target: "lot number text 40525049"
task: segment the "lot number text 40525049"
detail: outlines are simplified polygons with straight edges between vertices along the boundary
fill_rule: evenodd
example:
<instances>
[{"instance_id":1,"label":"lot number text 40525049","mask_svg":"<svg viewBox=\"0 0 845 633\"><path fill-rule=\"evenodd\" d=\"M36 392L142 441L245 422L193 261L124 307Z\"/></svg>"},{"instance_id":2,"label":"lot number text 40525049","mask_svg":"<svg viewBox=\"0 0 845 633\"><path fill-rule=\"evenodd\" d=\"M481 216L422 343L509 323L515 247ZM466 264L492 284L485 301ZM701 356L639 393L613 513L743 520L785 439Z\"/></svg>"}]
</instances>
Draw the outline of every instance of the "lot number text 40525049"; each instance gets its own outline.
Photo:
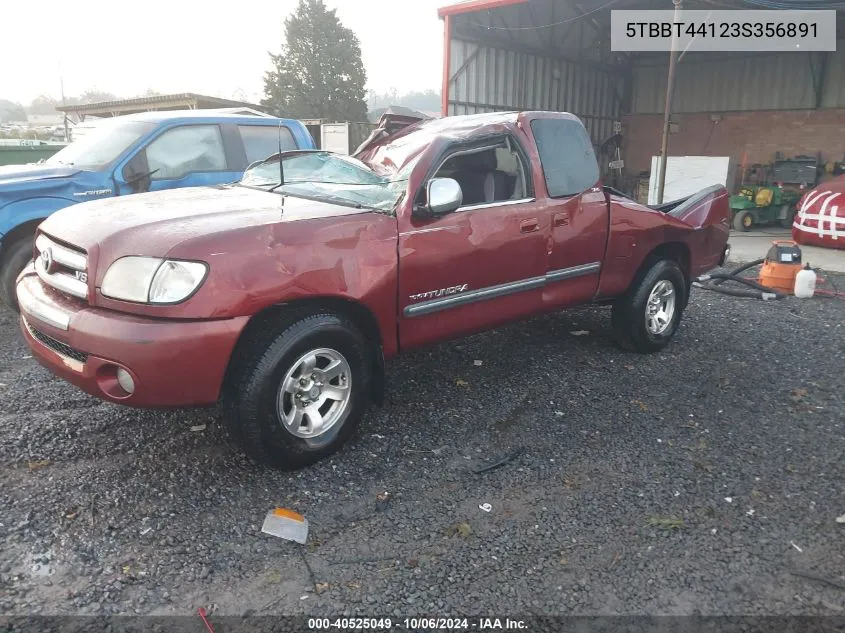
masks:
<instances>
[{"instance_id":1,"label":"lot number text 40525049","mask_svg":"<svg viewBox=\"0 0 845 633\"><path fill-rule=\"evenodd\" d=\"M354 631L359 630L388 630L393 629L415 631L461 630L466 631L483 631L508 630L517 631L526 630L527 626L525 621L520 619L488 617L472 618L411 617L398 619L386 618L367 618L346 617L342 618L308 618L307 629L312 630Z\"/></svg>"}]
</instances>

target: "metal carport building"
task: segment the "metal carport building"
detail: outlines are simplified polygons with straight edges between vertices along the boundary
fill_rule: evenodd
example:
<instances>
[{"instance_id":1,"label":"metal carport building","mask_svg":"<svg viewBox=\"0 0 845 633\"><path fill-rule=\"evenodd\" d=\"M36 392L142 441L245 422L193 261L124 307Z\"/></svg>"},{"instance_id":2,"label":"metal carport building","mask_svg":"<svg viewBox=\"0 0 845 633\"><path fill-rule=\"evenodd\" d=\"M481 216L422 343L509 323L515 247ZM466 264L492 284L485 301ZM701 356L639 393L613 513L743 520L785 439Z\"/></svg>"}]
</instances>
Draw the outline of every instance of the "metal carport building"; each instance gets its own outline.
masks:
<instances>
[{"instance_id":1,"label":"metal carport building","mask_svg":"<svg viewBox=\"0 0 845 633\"><path fill-rule=\"evenodd\" d=\"M672 0L470 0L439 9L444 25L443 113L449 115L498 110L529 109L570 111L582 118L596 147L613 135L613 121L623 122L623 154L628 178L651 168L651 157L660 153L669 53L612 53L610 46L611 9L673 9ZM670 155L726 155L749 164L771 162L775 153L820 155L823 161L845 161L845 42L839 40L836 52L740 53L687 52L678 66L670 138ZM684 9L760 9L765 4L762 0L683 0ZM780 4L800 4L795 0L783 0Z\"/></svg>"}]
</instances>

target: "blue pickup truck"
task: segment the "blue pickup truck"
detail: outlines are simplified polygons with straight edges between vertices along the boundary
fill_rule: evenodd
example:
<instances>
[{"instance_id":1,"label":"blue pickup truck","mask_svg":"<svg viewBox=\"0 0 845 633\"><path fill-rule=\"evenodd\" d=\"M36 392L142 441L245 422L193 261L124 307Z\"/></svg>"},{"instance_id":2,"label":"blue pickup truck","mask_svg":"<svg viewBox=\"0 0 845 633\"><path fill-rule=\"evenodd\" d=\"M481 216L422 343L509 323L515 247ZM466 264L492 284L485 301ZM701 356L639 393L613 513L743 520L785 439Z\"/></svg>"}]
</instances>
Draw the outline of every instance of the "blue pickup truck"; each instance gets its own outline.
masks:
<instances>
[{"instance_id":1,"label":"blue pickup truck","mask_svg":"<svg viewBox=\"0 0 845 633\"><path fill-rule=\"evenodd\" d=\"M315 144L306 127L298 120L200 111L152 112L119 117L102 122L86 135L39 164L0 167L0 302L17 311L14 287L17 276L31 258L33 237L36 227L53 212L76 203L108 197L173 188L221 184L238 180L248 165L278 152L296 149L315 149Z\"/></svg>"}]
</instances>

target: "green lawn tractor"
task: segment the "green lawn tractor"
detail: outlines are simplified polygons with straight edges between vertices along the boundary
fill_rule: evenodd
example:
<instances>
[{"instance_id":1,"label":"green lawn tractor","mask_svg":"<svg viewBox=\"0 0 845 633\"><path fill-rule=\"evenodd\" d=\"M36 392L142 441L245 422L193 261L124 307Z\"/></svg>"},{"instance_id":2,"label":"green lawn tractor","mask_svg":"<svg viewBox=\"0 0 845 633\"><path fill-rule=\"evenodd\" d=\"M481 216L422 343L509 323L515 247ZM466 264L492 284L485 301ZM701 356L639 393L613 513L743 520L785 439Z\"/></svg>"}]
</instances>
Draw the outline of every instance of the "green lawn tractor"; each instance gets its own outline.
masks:
<instances>
[{"instance_id":1,"label":"green lawn tractor","mask_svg":"<svg viewBox=\"0 0 845 633\"><path fill-rule=\"evenodd\" d=\"M730 205L732 212L734 229L741 231L748 231L758 225L777 223L786 228L791 228L796 211L796 205L800 197L800 192L776 186L743 186L738 193L730 197Z\"/></svg>"}]
</instances>

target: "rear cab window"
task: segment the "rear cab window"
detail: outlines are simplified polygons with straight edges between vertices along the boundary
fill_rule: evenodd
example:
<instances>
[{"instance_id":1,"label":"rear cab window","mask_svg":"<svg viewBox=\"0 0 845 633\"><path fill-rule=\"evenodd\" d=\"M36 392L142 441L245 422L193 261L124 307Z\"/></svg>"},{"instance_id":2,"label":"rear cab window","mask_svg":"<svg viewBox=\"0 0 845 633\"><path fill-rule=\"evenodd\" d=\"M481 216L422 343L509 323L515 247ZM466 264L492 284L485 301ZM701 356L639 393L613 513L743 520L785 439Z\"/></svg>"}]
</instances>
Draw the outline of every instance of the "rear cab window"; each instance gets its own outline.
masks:
<instances>
[{"instance_id":1,"label":"rear cab window","mask_svg":"<svg viewBox=\"0 0 845 633\"><path fill-rule=\"evenodd\" d=\"M542 169L549 194L552 198L572 196L582 193L596 185L600 177L597 161L590 139L585 128L579 121L562 118L545 118L531 120L531 126L540 157Z\"/></svg>"},{"instance_id":2,"label":"rear cab window","mask_svg":"<svg viewBox=\"0 0 845 633\"><path fill-rule=\"evenodd\" d=\"M297 150L297 145L290 130L283 125L273 126L261 125L239 124L238 128L242 138L248 164L265 159L281 151Z\"/></svg>"}]
</instances>

